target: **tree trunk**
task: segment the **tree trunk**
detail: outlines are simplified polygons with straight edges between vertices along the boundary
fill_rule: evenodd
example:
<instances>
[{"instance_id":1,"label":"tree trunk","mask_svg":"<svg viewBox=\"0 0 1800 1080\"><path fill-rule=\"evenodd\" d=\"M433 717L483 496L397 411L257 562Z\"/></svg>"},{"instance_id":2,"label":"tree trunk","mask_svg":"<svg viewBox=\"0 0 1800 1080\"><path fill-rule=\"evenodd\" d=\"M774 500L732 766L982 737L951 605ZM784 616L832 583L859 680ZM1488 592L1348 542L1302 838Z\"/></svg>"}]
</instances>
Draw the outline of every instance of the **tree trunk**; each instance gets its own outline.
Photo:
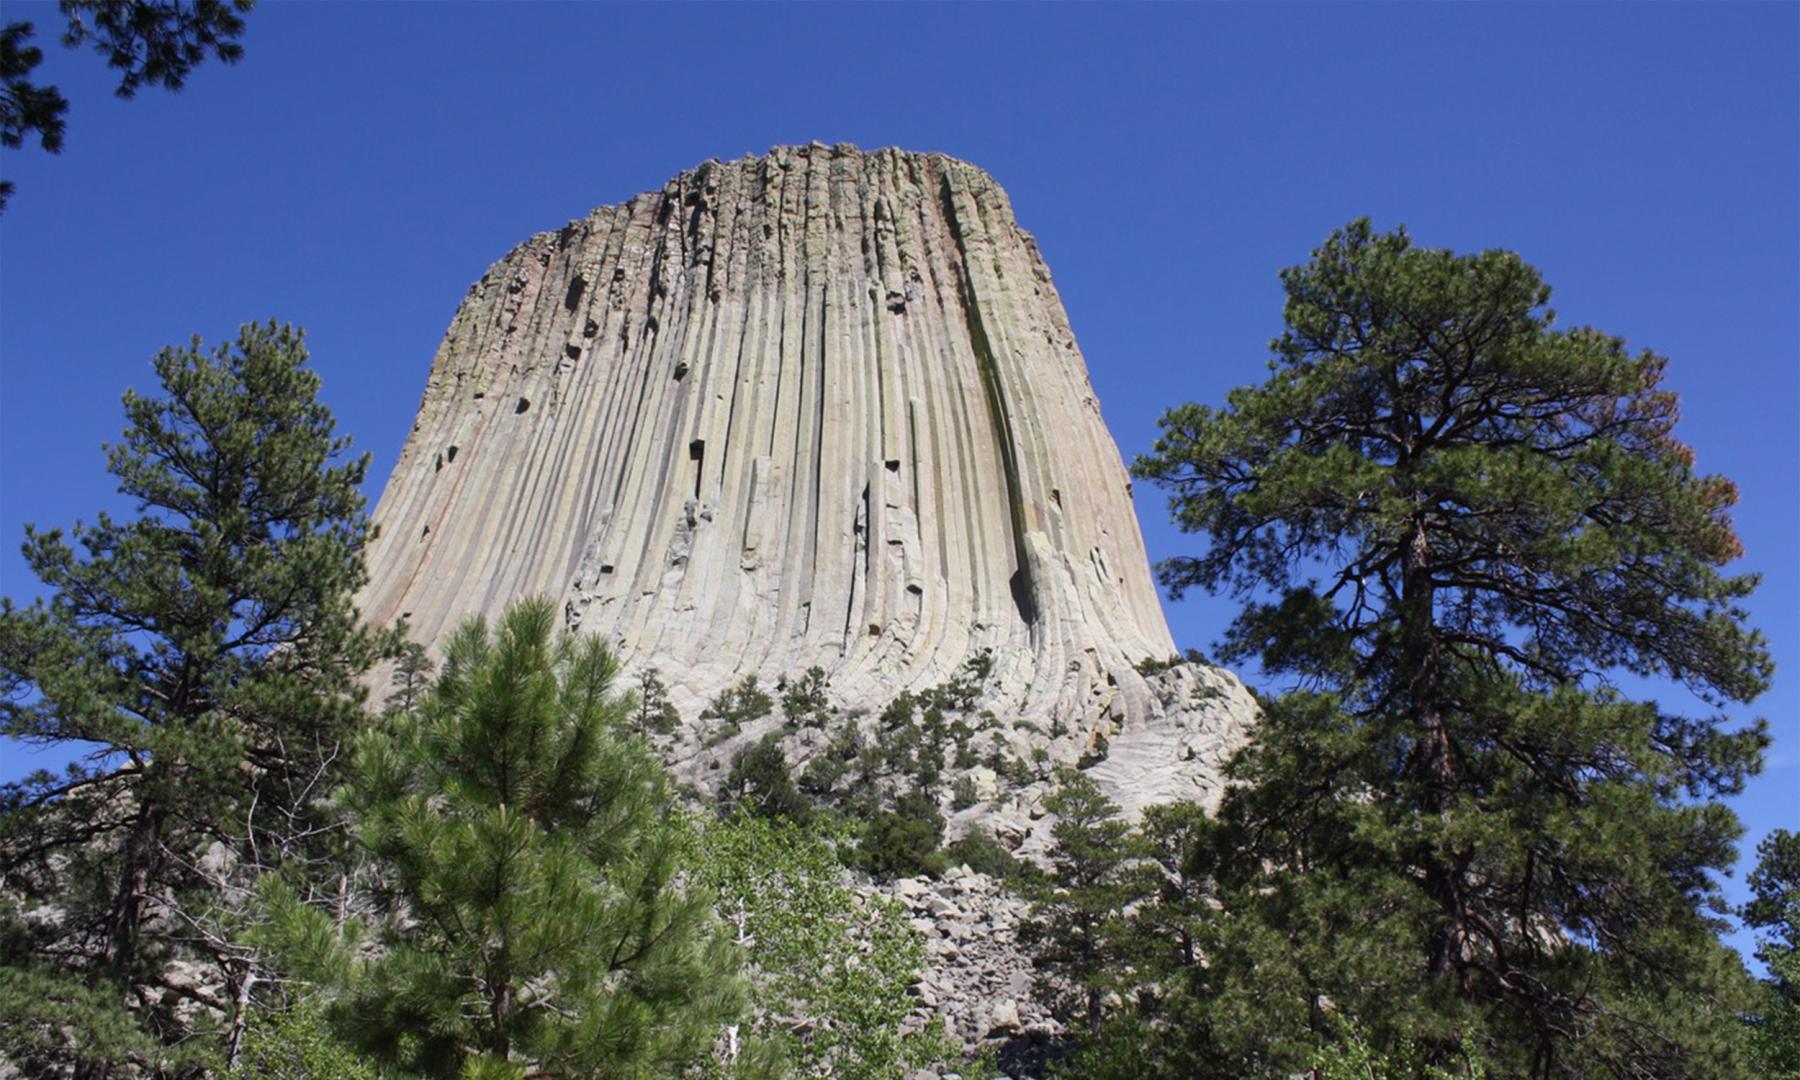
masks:
<instances>
[{"instance_id":1,"label":"tree trunk","mask_svg":"<svg viewBox=\"0 0 1800 1080\"><path fill-rule=\"evenodd\" d=\"M164 817L161 807L152 797L145 797L123 847L119 884L108 920L104 961L107 972L121 981L128 981L137 958L145 902L161 860L161 833Z\"/></svg>"},{"instance_id":2,"label":"tree trunk","mask_svg":"<svg viewBox=\"0 0 1800 1080\"><path fill-rule=\"evenodd\" d=\"M1408 680L1407 695L1419 737L1418 766L1426 786L1429 811L1442 812L1452 800L1456 779L1449 734L1442 711L1441 658L1436 632L1430 542L1424 519L1416 519L1404 559L1401 603L1402 643Z\"/></svg>"},{"instance_id":3,"label":"tree trunk","mask_svg":"<svg viewBox=\"0 0 1800 1080\"><path fill-rule=\"evenodd\" d=\"M144 905L161 858L161 832L164 816L161 807L153 798L144 797L121 850L123 862L119 874L119 882L107 921L101 968L122 991L131 985L137 960ZM113 1062L102 1060L78 1061L73 1073L75 1080L104 1080L111 1075Z\"/></svg>"},{"instance_id":4,"label":"tree trunk","mask_svg":"<svg viewBox=\"0 0 1800 1080\"><path fill-rule=\"evenodd\" d=\"M490 1016L495 1029L494 1042L495 1053L504 1061L510 1057L510 1038L507 1026L509 1019L511 1000L510 987L502 986L492 1002Z\"/></svg>"},{"instance_id":5,"label":"tree trunk","mask_svg":"<svg viewBox=\"0 0 1800 1080\"><path fill-rule=\"evenodd\" d=\"M1421 811L1447 818L1455 798L1457 779L1453 746L1442 702L1442 658L1435 623L1430 537L1424 517L1415 517L1403 564L1401 611L1401 633L1408 702L1418 740L1411 765L1424 790ZM1466 973L1468 931L1466 897L1461 871L1428 847L1421 854L1425 890L1442 909L1442 917L1426 945L1428 969L1435 973L1456 973L1460 986Z\"/></svg>"}]
</instances>

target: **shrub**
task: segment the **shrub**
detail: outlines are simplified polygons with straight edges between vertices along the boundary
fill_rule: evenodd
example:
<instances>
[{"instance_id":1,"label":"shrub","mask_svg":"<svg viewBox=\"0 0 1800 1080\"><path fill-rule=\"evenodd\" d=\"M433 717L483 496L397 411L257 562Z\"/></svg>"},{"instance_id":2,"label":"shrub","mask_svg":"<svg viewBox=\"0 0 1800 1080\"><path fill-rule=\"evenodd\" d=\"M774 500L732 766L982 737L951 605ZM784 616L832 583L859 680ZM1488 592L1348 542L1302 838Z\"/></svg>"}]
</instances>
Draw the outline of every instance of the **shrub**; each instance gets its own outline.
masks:
<instances>
[{"instance_id":1,"label":"shrub","mask_svg":"<svg viewBox=\"0 0 1800 1080\"><path fill-rule=\"evenodd\" d=\"M318 1077L330 1077L336 1080L379 1080L381 1073L374 1063L334 1036L317 1010L310 1008L300 1008L289 1012L262 1015L253 1020L245 1035L242 1052L235 1067L226 1074L232 1080L307 1080Z\"/></svg>"},{"instance_id":2,"label":"shrub","mask_svg":"<svg viewBox=\"0 0 1800 1080\"><path fill-rule=\"evenodd\" d=\"M947 865L966 865L972 870L1016 887L1043 879L1043 871L1033 863L1016 857L987 830L975 828L959 839L944 847L943 854Z\"/></svg>"},{"instance_id":3,"label":"shrub","mask_svg":"<svg viewBox=\"0 0 1800 1080\"><path fill-rule=\"evenodd\" d=\"M964 712L971 710L979 699L995 666L992 647L980 650L963 661L951 678L928 693L930 701L939 707Z\"/></svg>"},{"instance_id":4,"label":"shrub","mask_svg":"<svg viewBox=\"0 0 1800 1080\"><path fill-rule=\"evenodd\" d=\"M913 1070L955 1053L936 1027L905 1030L915 1002L906 989L918 979L925 965L924 937L911 926L906 909L895 901L861 895L842 881L834 844L840 837L820 823L808 828L741 814L708 825L701 838L697 885L718 896L720 916L745 940L754 942L748 960L754 1007L743 1032L747 1050L768 1042L783 1052L794 1076L879 1080L911 1074ZM791 1022L796 1015L808 1018L804 1028ZM730 1076L759 1075L749 1069Z\"/></svg>"},{"instance_id":5,"label":"shrub","mask_svg":"<svg viewBox=\"0 0 1800 1080\"><path fill-rule=\"evenodd\" d=\"M759 687L757 677L752 673L738 683L717 695L700 715L702 720L718 720L719 728L714 737L714 744L737 733L746 724L771 714L774 706L773 698Z\"/></svg>"},{"instance_id":6,"label":"shrub","mask_svg":"<svg viewBox=\"0 0 1800 1080\"><path fill-rule=\"evenodd\" d=\"M718 793L722 808L727 811L740 807L757 816L785 818L803 824L811 817L812 805L796 786L778 736L770 733L752 747L740 751L734 756L731 768Z\"/></svg>"},{"instance_id":7,"label":"shrub","mask_svg":"<svg viewBox=\"0 0 1800 1080\"><path fill-rule=\"evenodd\" d=\"M785 677L778 681L777 688L781 695L782 712L794 726L824 728L836 711L831 705L826 693L828 682L826 672L821 667L813 666L798 678L790 680Z\"/></svg>"},{"instance_id":8,"label":"shrub","mask_svg":"<svg viewBox=\"0 0 1800 1080\"><path fill-rule=\"evenodd\" d=\"M633 713L633 726L638 732L648 734L671 735L679 728L680 716L668 699L666 686L661 680L658 670L648 669L639 674L636 703Z\"/></svg>"},{"instance_id":9,"label":"shrub","mask_svg":"<svg viewBox=\"0 0 1800 1080\"><path fill-rule=\"evenodd\" d=\"M864 828L859 850L861 867L880 879L923 875L934 876L942 872L944 861L938 850L946 824L933 799L924 792L916 789L897 799L894 808L877 812Z\"/></svg>"},{"instance_id":10,"label":"shrub","mask_svg":"<svg viewBox=\"0 0 1800 1080\"><path fill-rule=\"evenodd\" d=\"M801 791L815 799L829 801L835 796L837 785L847 771L847 764L827 753L814 758L807 765L798 779L798 785Z\"/></svg>"},{"instance_id":11,"label":"shrub","mask_svg":"<svg viewBox=\"0 0 1800 1080\"><path fill-rule=\"evenodd\" d=\"M885 706L879 716L879 729L886 731L891 731L906 727L910 727L913 723L919 700L917 696L909 692L904 691Z\"/></svg>"}]
</instances>

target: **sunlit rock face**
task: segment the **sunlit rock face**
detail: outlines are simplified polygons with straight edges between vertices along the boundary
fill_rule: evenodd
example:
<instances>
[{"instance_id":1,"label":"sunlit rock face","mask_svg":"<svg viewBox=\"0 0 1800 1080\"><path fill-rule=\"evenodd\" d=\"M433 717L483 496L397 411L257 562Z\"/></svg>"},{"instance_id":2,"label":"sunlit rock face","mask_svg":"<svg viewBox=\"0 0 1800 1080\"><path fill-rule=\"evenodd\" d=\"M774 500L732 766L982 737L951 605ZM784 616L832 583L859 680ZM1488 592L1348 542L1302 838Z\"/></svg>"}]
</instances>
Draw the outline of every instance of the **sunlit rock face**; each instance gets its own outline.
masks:
<instances>
[{"instance_id":1,"label":"sunlit rock face","mask_svg":"<svg viewBox=\"0 0 1800 1080\"><path fill-rule=\"evenodd\" d=\"M1096 773L1129 805L1215 790L1214 764L1250 707L1240 685L1223 673L1187 668L1146 679L1134 665L1175 651L1154 590L1120 455L1104 424L1068 319L1034 240L1018 226L1004 190L980 168L940 155L814 144L691 169L662 187L530 239L493 266L464 299L434 360L416 423L378 505L364 610L378 624L406 618L416 638L435 647L464 616L497 614L518 597L547 594L564 603L568 626L612 640L629 665L658 667L689 718L714 694L752 672L766 681L816 665L828 671L832 696L847 708L878 708L900 691L940 684L973 654L993 650L986 708L1060 734L1017 736L1071 762L1103 736L1111 745Z\"/></svg>"}]
</instances>

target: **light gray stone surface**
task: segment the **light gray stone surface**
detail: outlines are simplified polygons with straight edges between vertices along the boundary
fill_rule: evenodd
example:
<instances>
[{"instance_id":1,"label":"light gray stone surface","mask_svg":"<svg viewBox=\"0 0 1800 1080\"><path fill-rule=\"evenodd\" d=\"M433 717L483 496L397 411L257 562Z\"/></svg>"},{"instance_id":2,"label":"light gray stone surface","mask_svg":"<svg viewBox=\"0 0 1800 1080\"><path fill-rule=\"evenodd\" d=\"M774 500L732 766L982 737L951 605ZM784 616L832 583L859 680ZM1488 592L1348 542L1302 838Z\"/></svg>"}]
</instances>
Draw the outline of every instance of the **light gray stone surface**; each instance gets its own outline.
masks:
<instances>
[{"instance_id":1,"label":"light gray stone surface","mask_svg":"<svg viewBox=\"0 0 1800 1080\"><path fill-rule=\"evenodd\" d=\"M877 890L910 907L926 939L926 967L911 992L917 1004L907 1026L945 1024L949 1036L971 1050L1024 1035L1054 1037L1064 1030L1046 1005L1039 974L1017 940L1021 924L1028 916L1028 903L1006 891L997 881L962 867L952 867L942 880L904 879Z\"/></svg>"},{"instance_id":2,"label":"light gray stone surface","mask_svg":"<svg viewBox=\"0 0 1800 1080\"><path fill-rule=\"evenodd\" d=\"M900 691L938 685L983 647L996 659L983 707L1064 734L1010 733L1019 755L1044 746L1052 762L1071 763L1104 738L1110 751L1093 773L1127 809L1175 797L1215 797L1218 765L1254 712L1247 693L1228 673L1185 667L1147 678L1134 665L1175 652L1154 588L1122 465L1047 267L1000 187L981 169L941 155L814 144L698 166L656 190L531 238L493 266L470 290L433 361L417 419L377 508L364 611L378 625L406 618L415 637L434 649L465 615L496 615L520 596L549 595L564 605L568 626L614 641L629 667L656 666L689 722L715 693L753 672L766 683L818 664L842 708L877 710ZM1041 843L1042 825L980 775L984 814Z\"/></svg>"}]
</instances>

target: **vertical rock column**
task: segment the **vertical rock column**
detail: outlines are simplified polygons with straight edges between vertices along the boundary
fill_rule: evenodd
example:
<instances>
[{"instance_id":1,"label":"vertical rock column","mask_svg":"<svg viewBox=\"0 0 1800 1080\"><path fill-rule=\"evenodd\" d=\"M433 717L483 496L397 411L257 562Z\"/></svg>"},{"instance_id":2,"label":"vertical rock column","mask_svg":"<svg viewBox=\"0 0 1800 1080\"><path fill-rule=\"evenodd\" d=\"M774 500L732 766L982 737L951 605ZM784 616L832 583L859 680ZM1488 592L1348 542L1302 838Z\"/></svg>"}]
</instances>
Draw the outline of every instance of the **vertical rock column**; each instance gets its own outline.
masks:
<instances>
[{"instance_id":1,"label":"vertical rock column","mask_svg":"<svg viewBox=\"0 0 1800 1080\"><path fill-rule=\"evenodd\" d=\"M416 638L435 646L468 614L496 615L518 597L541 593L564 601L569 625L613 640L629 662L654 664L690 704L754 672L767 680L818 664L841 699L877 707L900 690L939 683L980 648L994 650L991 707L1033 717L1129 726L1159 709L1134 663L1174 651L1152 584L1119 453L1105 428L1068 320L1034 241L1016 224L1005 192L979 168L943 156L813 145L692 169L663 187L526 241L471 288L435 357L417 420L378 506L365 613L378 624L406 618Z\"/></svg>"}]
</instances>

